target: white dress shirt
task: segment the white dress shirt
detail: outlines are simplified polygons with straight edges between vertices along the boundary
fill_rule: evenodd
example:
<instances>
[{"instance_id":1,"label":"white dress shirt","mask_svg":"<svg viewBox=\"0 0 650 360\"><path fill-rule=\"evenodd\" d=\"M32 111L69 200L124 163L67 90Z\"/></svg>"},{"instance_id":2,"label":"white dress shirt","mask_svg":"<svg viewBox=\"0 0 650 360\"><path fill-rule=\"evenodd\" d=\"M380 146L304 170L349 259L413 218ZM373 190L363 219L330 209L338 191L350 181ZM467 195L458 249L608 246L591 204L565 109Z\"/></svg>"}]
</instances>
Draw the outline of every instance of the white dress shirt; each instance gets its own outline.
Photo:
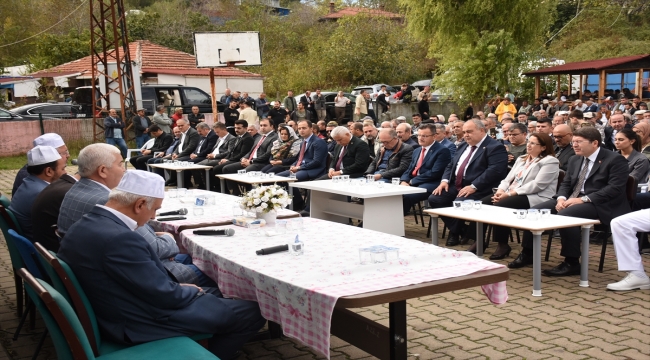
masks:
<instances>
[{"instance_id":1,"label":"white dress shirt","mask_svg":"<svg viewBox=\"0 0 650 360\"><path fill-rule=\"evenodd\" d=\"M113 214L125 224L132 231L138 228L137 222L120 212L112 208L102 205L97 205L97 206L110 212Z\"/></svg>"}]
</instances>

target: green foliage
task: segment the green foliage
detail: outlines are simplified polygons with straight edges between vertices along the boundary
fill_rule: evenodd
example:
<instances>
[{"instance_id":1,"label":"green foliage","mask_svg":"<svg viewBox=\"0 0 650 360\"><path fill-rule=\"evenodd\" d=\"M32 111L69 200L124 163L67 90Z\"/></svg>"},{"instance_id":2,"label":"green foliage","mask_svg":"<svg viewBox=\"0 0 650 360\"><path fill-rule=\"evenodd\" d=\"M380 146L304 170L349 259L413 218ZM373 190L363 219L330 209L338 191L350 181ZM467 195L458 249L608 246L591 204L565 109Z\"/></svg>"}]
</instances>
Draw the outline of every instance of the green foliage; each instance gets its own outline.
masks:
<instances>
[{"instance_id":1,"label":"green foliage","mask_svg":"<svg viewBox=\"0 0 650 360\"><path fill-rule=\"evenodd\" d=\"M80 33L72 30L67 34L63 35L45 34L39 37L34 41L33 52L29 54L29 60L32 65L32 71L35 71L52 67L90 55L90 30L85 30Z\"/></svg>"}]
</instances>

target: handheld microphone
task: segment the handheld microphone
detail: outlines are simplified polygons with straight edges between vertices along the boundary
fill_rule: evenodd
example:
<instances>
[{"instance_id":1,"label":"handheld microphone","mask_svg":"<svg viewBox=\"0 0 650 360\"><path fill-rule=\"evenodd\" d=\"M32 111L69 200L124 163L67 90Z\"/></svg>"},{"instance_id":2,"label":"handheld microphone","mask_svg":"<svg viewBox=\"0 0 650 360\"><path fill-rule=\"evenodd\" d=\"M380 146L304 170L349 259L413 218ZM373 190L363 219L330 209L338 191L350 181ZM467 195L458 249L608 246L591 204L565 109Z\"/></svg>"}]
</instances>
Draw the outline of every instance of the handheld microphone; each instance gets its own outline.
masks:
<instances>
[{"instance_id":1,"label":"handheld microphone","mask_svg":"<svg viewBox=\"0 0 650 360\"><path fill-rule=\"evenodd\" d=\"M285 251L288 251L288 246L286 243L285 245L281 245L267 248L264 248L260 250L257 250L256 253L258 255L267 255Z\"/></svg>"},{"instance_id":2,"label":"handheld microphone","mask_svg":"<svg viewBox=\"0 0 650 360\"><path fill-rule=\"evenodd\" d=\"M179 216L177 217L171 217L161 218L157 218L157 221L170 221L181 220L185 220L186 218L187 217Z\"/></svg>"},{"instance_id":3,"label":"handheld microphone","mask_svg":"<svg viewBox=\"0 0 650 360\"><path fill-rule=\"evenodd\" d=\"M189 212L188 211L186 208L182 208L180 209L175 211L171 211L160 213L157 215L160 216L179 215L185 215Z\"/></svg>"},{"instance_id":4,"label":"handheld microphone","mask_svg":"<svg viewBox=\"0 0 650 360\"><path fill-rule=\"evenodd\" d=\"M197 235L216 236L227 236L229 237L234 235L235 234L235 230L231 228L226 228L228 229L224 229L202 230L195 230L194 229L193 234Z\"/></svg>"}]
</instances>

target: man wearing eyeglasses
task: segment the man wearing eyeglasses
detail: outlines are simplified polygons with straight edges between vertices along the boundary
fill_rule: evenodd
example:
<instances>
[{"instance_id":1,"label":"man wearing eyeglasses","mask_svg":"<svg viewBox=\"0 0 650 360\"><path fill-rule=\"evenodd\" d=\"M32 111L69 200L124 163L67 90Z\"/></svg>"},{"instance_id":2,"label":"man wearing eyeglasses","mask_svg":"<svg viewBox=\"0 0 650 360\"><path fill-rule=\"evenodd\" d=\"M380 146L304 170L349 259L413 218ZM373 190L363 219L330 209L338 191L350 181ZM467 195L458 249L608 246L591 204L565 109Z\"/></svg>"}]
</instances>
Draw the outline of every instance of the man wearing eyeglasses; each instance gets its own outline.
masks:
<instances>
[{"instance_id":1,"label":"man wearing eyeglasses","mask_svg":"<svg viewBox=\"0 0 650 360\"><path fill-rule=\"evenodd\" d=\"M525 124L520 123L516 123L511 125L509 132L507 134L510 145L506 146L508 154L508 165L511 166L515 163L516 159L526 153L527 128ZM506 134L504 131L504 138Z\"/></svg>"},{"instance_id":2,"label":"man wearing eyeglasses","mask_svg":"<svg viewBox=\"0 0 650 360\"><path fill-rule=\"evenodd\" d=\"M553 136L557 144L554 150L556 158L560 161L560 169L566 171L569 159L575 155L575 152L573 148L572 143L573 134L570 126L563 124L559 125L553 129Z\"/></svg>"}]
</instances>

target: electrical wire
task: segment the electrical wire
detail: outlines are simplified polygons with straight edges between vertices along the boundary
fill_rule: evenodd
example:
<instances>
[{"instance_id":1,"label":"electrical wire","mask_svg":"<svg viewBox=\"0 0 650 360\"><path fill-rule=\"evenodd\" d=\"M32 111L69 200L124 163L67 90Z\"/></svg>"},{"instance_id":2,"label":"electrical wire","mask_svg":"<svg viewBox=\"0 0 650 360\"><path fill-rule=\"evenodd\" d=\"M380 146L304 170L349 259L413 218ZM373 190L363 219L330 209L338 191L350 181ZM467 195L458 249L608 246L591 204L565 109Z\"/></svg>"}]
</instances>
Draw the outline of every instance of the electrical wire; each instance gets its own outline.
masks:
<instances>
[{"instance_id":1,"label":"electrical wire","mask_svg":"<svg viewBox=\"0 0 650 360\"><path fill-rule=\"evenodd\" d=\"M55 27L64 21L78 10L84 5L86 4L88 0L84 0L80 5L58 22L46 29L36 34L21 40L12 43L0 45L0 48L2 48L18 44L24 42L33 38L39 36Z\"/></svg>"}]
</instances>

